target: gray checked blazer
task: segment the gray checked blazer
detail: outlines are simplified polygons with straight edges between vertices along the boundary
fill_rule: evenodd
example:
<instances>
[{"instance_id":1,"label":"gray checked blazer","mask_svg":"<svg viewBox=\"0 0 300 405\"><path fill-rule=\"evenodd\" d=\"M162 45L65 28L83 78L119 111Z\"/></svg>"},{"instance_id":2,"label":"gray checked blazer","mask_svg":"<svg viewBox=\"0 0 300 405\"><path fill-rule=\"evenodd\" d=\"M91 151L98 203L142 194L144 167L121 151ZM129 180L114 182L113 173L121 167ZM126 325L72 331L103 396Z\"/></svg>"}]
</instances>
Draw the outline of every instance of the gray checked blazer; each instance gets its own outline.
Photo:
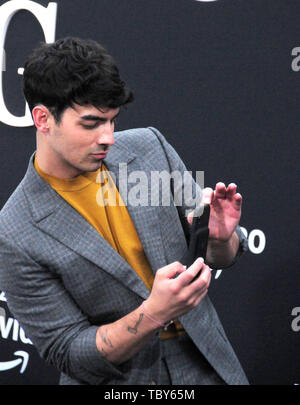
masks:
<instances>
[{"instance_id":1,"label":"gray checked blazer","mask_svg":"<svg viewBox=\"0 0 300 405\"><path fill-rule=\"evenodd\" d=\"M139 352L123 364L115 366L102 357L96 348L95 337L98 326L116 321L135 309L149 296L149 292L141 280L129 265L98 233L93 227L40 177L34 168L32 155L26 175L0 212L0 290L5 291L9 309L19 321L41 356L61 372L61 384L148 384L152 379L159 382L161 347L159 334L154 335ZM187 246L185 237L178 212L191 208L187 205L182 207L145 204L134 206L128 201L128 209L146 254L153 271L181 258ZM115 134L115 141L105 162L110 172L114 173L119 186L119 163L127 164L128 177L134 171L143 170L149 180L151 171L183 171L187 170L178 155L155 128L126 130ZM208 361L227 384L248 384L247 379L225 333L210 299L206 296L196 308L179 318L187 333ZM246 249L246 240L237 227L240 238L240 252ZM194 193L202 193L192 179ZM128 183L128 193L133 185Z\"/></svg>"}]
</instances>

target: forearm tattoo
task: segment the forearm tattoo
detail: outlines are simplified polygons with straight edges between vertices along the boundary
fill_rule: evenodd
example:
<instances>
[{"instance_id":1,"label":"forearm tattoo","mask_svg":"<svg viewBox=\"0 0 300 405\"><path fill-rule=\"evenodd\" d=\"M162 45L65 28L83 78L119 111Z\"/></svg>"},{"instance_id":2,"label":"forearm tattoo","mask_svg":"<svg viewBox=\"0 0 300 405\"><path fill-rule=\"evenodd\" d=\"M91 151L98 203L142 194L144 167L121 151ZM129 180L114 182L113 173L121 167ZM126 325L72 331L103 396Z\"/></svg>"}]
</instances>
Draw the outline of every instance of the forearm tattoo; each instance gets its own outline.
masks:
<instances>
[{"instance_id":1,"label":"forearm tattoo","mask_svg":"<svg viewBox=\"0 0 300 405\"><path fill-rule=\"evenodd\" d=\"M106 358L108 356L108 352L107 354L103 348L101 348L100 355L101 353L102 357Z\"/></svg>"},{"instance_id":2,"label":"forearm tattoo","mask_svg":"<svg viewBox=\"0 0 300 405\"><path fill-rule=\"evenodd\" d=\"M100 334L102 340L105 344L111 348L113 348L113 346L110 340L107 335L107 331L101 331Z\"/></svg>"},{"instance_id":3,"label":"forearm tattoo","mask_svg":"<svg viewBox=\"0 0 300 405\"><path fill-rule=\"evenodd\" d=\"M133 334L137 334L138 330L138 326L139 326L143 318L143 313L141 313L138 320L134 326L135 327L132 327L128 326L127 328L128 332Z\"/></svg>"}]
</instances>

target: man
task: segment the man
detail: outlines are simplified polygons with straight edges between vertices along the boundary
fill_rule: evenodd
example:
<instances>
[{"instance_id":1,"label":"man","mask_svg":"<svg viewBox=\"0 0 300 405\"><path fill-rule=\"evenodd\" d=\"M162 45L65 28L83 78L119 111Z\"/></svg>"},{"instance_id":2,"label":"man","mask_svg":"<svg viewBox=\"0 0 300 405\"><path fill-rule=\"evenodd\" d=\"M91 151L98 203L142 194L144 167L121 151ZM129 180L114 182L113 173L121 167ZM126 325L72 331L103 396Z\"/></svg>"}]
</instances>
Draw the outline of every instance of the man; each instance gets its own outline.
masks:
<instances>
[{"instance_id":1,"label":"man","mask_svg":"<svg viewBox=\"0 0 300 405\"><path fill-rule=\"evenodd\" d=\"M175 186L172 204L136 204L130 201L130 184L126 193L119 169L126 166L127 176L142 172L149 180L153 171L184 174L186 168L177 154L155 128L129 130L114 134L114 122L121 108L134 98L121 79L115 63L103 48L94 41L66 38L51 44L44 44L34 51L24 66L24 94L30 108L37 131L37 148L30 160L26 175L2 210L0 216L0 289L5 291L9 308L22 325L43 358L61 371L60 384L247 384L247 379L229 343L216 313L207 295L211 274L209 267L229 266L247 245L238 227L242 199L234 184L227 186L219 182L215 190L207 189L204 197L210 205L209 238L205 263L200 257L188 268L180 260L187 248L183 222L187 208L194 208L186 198L177 208L173 201L190 183L194 196L202 193L191 177L181 187ZM189 217L191 223L193 211Z\"/></svg>"}]
</instances>

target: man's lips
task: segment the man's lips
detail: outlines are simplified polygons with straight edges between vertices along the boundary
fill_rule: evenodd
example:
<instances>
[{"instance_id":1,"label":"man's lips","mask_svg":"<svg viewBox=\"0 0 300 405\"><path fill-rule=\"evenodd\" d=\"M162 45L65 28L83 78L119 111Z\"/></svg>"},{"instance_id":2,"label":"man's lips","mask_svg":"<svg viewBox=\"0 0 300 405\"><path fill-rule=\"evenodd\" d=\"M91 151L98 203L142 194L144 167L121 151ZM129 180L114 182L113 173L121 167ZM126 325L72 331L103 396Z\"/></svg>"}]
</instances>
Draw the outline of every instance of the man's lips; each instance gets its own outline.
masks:
<instances>
[{"instance_id":1,"label":"man's lips","mask_svg":"<svg viewBox=\"0 0 300 405\"><path fill-rule=\"evenodd\" d=\"M91 155L97 158L101 158L101 159L105 158L108 152L109 151L101 151L103 152L94 153Z\"/></svg>"}]
</instances>

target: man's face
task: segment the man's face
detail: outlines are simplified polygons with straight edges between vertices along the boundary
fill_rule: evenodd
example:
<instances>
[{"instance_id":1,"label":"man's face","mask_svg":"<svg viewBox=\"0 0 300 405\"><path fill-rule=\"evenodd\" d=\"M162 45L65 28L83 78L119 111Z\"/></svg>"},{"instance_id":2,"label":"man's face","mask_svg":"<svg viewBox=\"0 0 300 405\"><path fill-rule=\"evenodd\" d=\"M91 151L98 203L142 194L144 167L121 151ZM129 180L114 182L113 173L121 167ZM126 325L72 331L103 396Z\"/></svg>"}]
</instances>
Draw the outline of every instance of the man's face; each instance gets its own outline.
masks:
<instances>
[{"instance_id":1,"label":"man's face","mask_svg":"<svg viewBox=\"0 0 300 405\"><path fill-rule=\"evenodd\" d=\"M93 106L84 106L74 105L74 108L69 107L63 113L60 121L57 125L52 115L50 120L49 133L47 140L47 147L48 155L51 160L51 165L54 169L54 165L59 168L59 177L63 177L67 178L76 176L83 172L88 172L97 170L101 165L102 160L106 157L110 146L114 144L114 121L119 112L119 108L114 109L104 108L99 109Z\"/></svg>"}]
</instances>

